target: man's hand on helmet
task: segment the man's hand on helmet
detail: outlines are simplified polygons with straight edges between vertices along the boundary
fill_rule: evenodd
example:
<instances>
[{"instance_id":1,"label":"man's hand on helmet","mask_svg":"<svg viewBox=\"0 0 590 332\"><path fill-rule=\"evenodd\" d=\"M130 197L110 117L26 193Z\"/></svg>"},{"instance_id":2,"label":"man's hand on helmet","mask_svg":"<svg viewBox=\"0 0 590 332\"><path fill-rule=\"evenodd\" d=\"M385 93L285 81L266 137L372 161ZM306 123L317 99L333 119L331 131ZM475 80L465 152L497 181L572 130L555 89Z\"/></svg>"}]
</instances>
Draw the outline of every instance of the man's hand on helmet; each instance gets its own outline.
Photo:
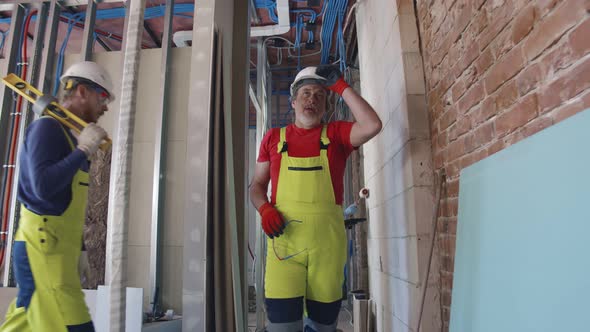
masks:
<instances>
[{"instance_id":1,"label":"man's hand on helmet","mask_svg":"<svg viewBox=\"0 0 590 332\"><path fill-rule=\"evenodd\" d=\"M346 82L337 66L331 65L319 67L316 70L316 74L326 79L326 88L340 95L343 93L346 88L350 87Z\"/></svg>"}]
</instances>

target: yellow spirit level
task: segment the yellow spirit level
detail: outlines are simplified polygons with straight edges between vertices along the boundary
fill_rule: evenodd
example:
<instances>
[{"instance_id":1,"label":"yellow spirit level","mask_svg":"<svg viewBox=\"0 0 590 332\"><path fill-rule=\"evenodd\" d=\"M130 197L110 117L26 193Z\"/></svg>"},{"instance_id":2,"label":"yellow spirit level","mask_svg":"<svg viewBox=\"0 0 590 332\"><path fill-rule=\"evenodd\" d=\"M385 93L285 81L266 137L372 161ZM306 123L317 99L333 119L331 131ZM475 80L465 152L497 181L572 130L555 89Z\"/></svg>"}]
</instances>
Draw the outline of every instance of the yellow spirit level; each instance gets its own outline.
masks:
<instances>
[{"instance_id":1,"label":"yellow spirit level","mask_svg":"<svg viewBox=\"0 0 590 332\"><path fill-rule=\"evenodd\" d=\"M28 101L33 104L33 111L40 116L45 115L51 116L67 127L78 133L89 124L59 104L56 98L50 95L45 95L41 92L16 75L12 73L3 78L3 82L10 88ZM111 139L106 137L100 147L104 152L109 148L112 143Z\"/></svg>"}]
</instances>

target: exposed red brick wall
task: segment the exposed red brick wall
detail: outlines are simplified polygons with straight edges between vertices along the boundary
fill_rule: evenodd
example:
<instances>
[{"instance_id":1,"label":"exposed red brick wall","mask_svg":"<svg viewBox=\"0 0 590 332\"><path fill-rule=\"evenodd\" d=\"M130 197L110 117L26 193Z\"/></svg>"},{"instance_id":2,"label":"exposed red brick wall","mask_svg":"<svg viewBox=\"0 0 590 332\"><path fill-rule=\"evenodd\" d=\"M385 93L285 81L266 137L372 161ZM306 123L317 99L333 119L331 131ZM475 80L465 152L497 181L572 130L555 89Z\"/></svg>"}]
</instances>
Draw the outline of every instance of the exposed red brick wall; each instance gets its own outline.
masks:
<instances>
[{"instance_id":1,"label":"exposed red brick wall","mask_svg":"<svg viewBox=\"0 0 590 332\"><path fill-rule=\"evenodd\" d=\"M445 168L448 176L447 192L443 194L439 226L442 231L439 240L442 270L441 275L442 298L444 321L448 324L450 309L458 203L459 173L461 169L564 119L590 106L590 0L541 0L537 1L519 0L416 0L426 79L434 164L436 169Z\"/></svg>"}]
</instances>

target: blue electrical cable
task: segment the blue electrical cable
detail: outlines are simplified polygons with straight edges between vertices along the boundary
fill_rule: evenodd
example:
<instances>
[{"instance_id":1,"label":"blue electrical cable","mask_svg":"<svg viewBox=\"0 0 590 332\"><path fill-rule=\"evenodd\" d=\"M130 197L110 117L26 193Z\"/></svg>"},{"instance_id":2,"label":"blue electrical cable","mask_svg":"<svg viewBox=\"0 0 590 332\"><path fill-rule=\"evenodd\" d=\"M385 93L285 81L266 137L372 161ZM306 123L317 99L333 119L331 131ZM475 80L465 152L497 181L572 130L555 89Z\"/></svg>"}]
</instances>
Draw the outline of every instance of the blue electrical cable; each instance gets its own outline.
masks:
<instances>
[{"instance_id":1,"label":"blue electrical cable","mask_svg":"<svg viewBox=\"0 0 590 332\"><path fill-rule=\"evenodd\" d=\"M343 32L343 23L346 9L348 5L348 0L339 0L342 4L342 6L338 13L338 20L337 41L338 51L340 58L340 71L344 72L346 68L346 52L344 39Z\"/></svg>"},{"instance_id":2,"label":"blue electrical cable","mask_svg":"<svg viewBox=\"0 0 590 332\"><path fill-rule=\"evenodd\" d=\"M275 23L279 22L278 21L278 18L276 13L277 7L276 1L272 0L256 0L255 4L256 8L267 9L269 14L269 18Z\"/></svg>"},{"instance_id":3,"label":"blue electrical cable","mask_svg":"<svg viewBox=\"0 0 590 332\"><path fill-rule=\"evenodd\" d=\"M297 48L298 62L297 67L299 72L301 69L301 45L300 45L302 37L303 25L303 15L298 13L297 17L297 21L298 33L297 32L298 39Z\"/></svg>"},{"instance_id":4,"label":"blue electrical cable","mask_svg":"<svg viewBox=\"0 0 590 332\"><path fill-rule=\"evenodd\" d=\"M334 29L333 22L332 24L333 19L332 10L333 2L331 1L325 6L324 20L322 23L322 27L324 48L322 50L321 63L326 64L330 55L330 49L332 46L332 36Z\"/></svg>"},{"instance_id":5,"label":"blue electrical cable","mask_svg":"<svg viewBox=\"0 0 590 332\"><path fill-rule=\"evenodd\" d=\"M57 96L60 84L60 77L63 71L65 53L71 32L75 24L83 21L86 16L86 12L82 12L74 14L64 13L64 16L69 19L67 32L59 53L56 71L55 83L53 89L53 95ZM97 20L113 19L125 17L125 8L122 7L116 8L97 10L96 17ZM144 19L150 19L163 16L163 13L159 5L145 9ZM194 4L179 4L174 6L173 13L178 14L176 13L194 12ZM96 32L94 35L94 41L96 38Z\"/></svg>"},{"instance_id":6,"label":"blue electrical cable","mask_svg":"<svg viewBox=\"0 0 590 332\"><path fill-rule=\"evenodd\" d=\"M301 45L300 47L302 37L303 25L303 19L301 15L299 13L296 18L296 30L295 47L298 49L300 49Z\"/></svg>"},{"instance_id":7,"label":"blue electrical cable","mask_svg":"<svg viewBox=\"0 0 590 332\"><path fill-rule=\"evenodd\" d=\"M335 3L332 1L326 0L327 4L325 2L325 8L323 9L325 12L323 17L324 17L322 24L322 37L323 46L321 54L321 64L327 64L329 61L330 52L332 41L332 36L333 34L335 13L333 9L335 7Z\"/></svg>"},{"instance_id":8,"label":"blue electrical cable","mask_svg":"<svg viewBox=\"0 0 590 332\"><path fill-rule=\"evenodd\" d=\"M343 60L343 64L342 71L344 73L347 67L346 58L347 53L346 50L346 44L344 40L343 29L343 25L345 22L346 13L346 9L348 6L348 0L342 0L344 1L344 5L342 10L340 19L341 21L340 27L341 45L341 59Z\"/></svg>"},{"instance_id":9,"label":"blue electrical cable","mask_svg":"<svg viewBox=\"0 0 590 332\"><path fill-rule=\"evenodd\" d=\"M82 20L81 15L73 15L69 20L68 25L68 29L60 50L58 57L58 59L55 78L55 82L53 88L53 96L57 96L58 90L60 86L60 77L63 71L65 52L70 35L73 28L76 23Z\"/></svg>"},{"instance_id":10,"label":"blue electrical cable","mask_svg":"<svg viewBox=\"0 0 590 332\"><path fill-rule=\"evenodd\" d=\"M116 7L118 8L100 9L96 11L96 19L100 20L105 19L111 19L124 18L126 14L124 7ZM181 15L181 13L194 12L194 4L175 4L173 11L173 15L189 18L193 18L193 16L187 15ZM153 6L145 9L144 16L146 20L165 16L161 6ZM75 16L80 18L83 20L86 16L86 12L74 13L76 14L68 13L62 13L63 17L70 19ZM0 18L0 23L10 24L12 18ZM36 21L36 15L33 15L32 21Z\"/></svg>"},{"instance_id":11,"label":"blue electrical cable","mask_svg":"<svg viewBox=\"0 0 590 332\"><path fill-rule=\"evenodd\" d=\"M343 35L343 22L347 5L348 5L347 0L339 0L342 4L342 6L338 13L337 38L337 50L339 54L340 61L339 65L341 73L344 73L346 68L346 56L345 45ZM346 118L346 114L344 114L344 104L342 96L339 96L337 102L338 107L336 108L340 111L342 118Z\"/></svg>"},{"instance_id":12,"label":"blue electrical cable","mask_svg":"<svg viewBox=\"0 0 590 332\"><path fill-rule=\"evenodd\" d=\"M314 10L310 9L293 9L295 10L290 10L291 13L302 14L308 14L310 17L310 21L311 23L315 22L316 18L317 18L317 14Z\"/></svg>"},{"instance_id":13,"label":"blue electrical cable","mask_svg":"<svg viewBox=\"0 0 590 332\"><path fill-rule=\"evenodd\" d=\"M59 78L63 69L63 64L66 47L71 32L75 23L84 19L86 15L84 11L83 13L72 14L64 13L61 15L69 19L68 27L68 31L59 53L57 73L56 74L56 83L54 87L53 95L56 95L59 87ZM97 10L97 19L113 19L125 17L125 8L113 8L111 9L105 9ZM174 6L173 15L193 19L193 16L187 15L183 15L180 13L194 12L194 4L178 4ZM164 15L163 6L146 8L144 19L150 19L160 17ZM0 51L3 51L7 35L9 31L1 32ZM17 63L22 63L28 60L22 58L22 47L19 47L17 54ZM24 29L24 20L19 39L19 45L22 45L24 39L27 33ZM11 18L0 18L0 23L11 24ZM18 65L15 71L19 77L22 72L22 66ZM10 137L15 129L13 121L9 130ZM278 21L273 9L268 12ZM17 100L14 97L12 110L14 108ZM36 20L36 14L31 18L31 22ZM7 175L4 171L4 184ZM28 16L28 8L25 12L25 16ZM276 9L276 2L274 2L274 9ZM96 33L94 33L94 40L96 40ZM8 156L5 157L7 161Z\"/></svg>"},{"instance_id":14,"label":"blue electrical cable","mask_svg":"<svg viewBox=\"0 0 590 332\"><path fill-rule=\"evenodd\" d=\"M297 49L300 56L300 45L302 41L302 37L304 24L304 15L308 15L309 17L308 23L314 23L317 18L317 14L314 10L310 9L297 9L289 11L296 14L296 18L295 23L291 23L291 26L296 28L295 46ZM309 30L308 35L307 42L309 43L314 42L313 31Z\"/></svg>"},{"instance_id":15,"label":"blue electrical cable","mask_svg":"<svg viewBox=\"0 0 590 332\"><path fill-rule=\"evenodd\" d=\"M327 64L330 59L332 44L332 37L334 33L334 29L337 24L337 27L336 54L341 60L344 53L343 47L342 23L344 18L344 14L348 5L348 0L336 0L332 1L326 0L322 9L323 17L323 21L321 35L323 46L321 54L321 64Z\"/></svg>"},{"instance_id":16,"label":"blue electrical cable","mask_svg":"<svg viewBox=\"0 0 590 332\"><path fill-rule=\"evenodd\" d=\"M187 15L181 14L174 14L174 16L178 17L187 18L194 19L194 16Z\"/></svg>"},{"instance_id":17,"label":"blue electrical cable","mask_svg":"<svg viewBox=\"0 0 590 332\"><path fill-rule=\"evenodd\" d=\"M4 32L1 32L2 38L1 42L0 43L0 53L2 53L3 52L5 43L6 37L9 32L9 30L8 30Z\"/></svg>"},{"instance_id":18,"label":"blue electrical cable","mask_svg":"<svg viewBox=\"0 0 590 332\"><path fill-rule=\"evenodd\" d=\"M278 23L278 17L276 11L277 13L276 5L274 8L270 8L268 9L269 13L269 15L271 19L274 23Z\"/></svg>"},{"instance_id":19,"label":"blue electrical cable","mask_svg":"<svg viewBox=\"0 0 590 332\"><path fill-rule=\"evenodd\" d=\"M324 0L323 5L322 3L322 7L320 11L319 16L325 15L324 14L328 4L331 1L329 0Z\"/></svg>"}]
</instances>

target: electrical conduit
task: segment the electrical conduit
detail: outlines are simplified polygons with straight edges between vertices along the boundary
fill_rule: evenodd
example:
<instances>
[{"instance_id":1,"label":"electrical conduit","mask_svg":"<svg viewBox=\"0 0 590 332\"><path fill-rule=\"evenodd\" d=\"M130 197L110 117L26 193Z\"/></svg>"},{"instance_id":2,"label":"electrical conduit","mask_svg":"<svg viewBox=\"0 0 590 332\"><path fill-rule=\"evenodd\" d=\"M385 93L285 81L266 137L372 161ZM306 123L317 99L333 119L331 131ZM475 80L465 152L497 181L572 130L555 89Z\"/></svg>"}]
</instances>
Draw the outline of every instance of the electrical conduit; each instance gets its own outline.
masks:
<instances>
[{"instance_id":1,"label":"electrical conduit","mask_svg":"<svg viewBox=\"0 0 590 332\"><path fill-rule=\"evenodd\" d=\"M3 213L1 230L0 231L0 269L3 265L5 260L5 253L9 211L11 198L14 193L12 193L12 186L14 171L15 157L17 149L16 143L19 132L23 98L19 95L14 115L12 129L12 134L10 140L7 175L5 183L5 192L2 213ZM27 77L27 46L28 42L24 36L21 40L22 51L21 64L22 64L21 77L25 81ZM32 17L38 10L33 10L28 14L24 25L23 36L27 35Z\"/></svg>"}]
</instances>

